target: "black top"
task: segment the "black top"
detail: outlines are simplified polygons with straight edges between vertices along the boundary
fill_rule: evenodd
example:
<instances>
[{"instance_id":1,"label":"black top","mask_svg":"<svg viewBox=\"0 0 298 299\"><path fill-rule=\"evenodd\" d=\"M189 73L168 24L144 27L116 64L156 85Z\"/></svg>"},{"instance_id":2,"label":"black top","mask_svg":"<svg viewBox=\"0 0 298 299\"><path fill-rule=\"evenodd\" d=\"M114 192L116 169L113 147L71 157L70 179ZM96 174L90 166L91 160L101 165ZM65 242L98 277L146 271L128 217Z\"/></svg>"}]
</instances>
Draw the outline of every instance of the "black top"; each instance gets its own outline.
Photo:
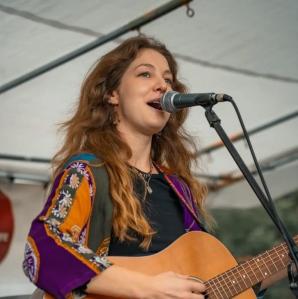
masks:
<instances>
[{"instance_id":1,"label":"black top","mask_svg":"<svg viewBox=\"0 0 298 299\"><path fill-rule=\"evenodd\" d=\"M118 256L140 256L154 254L164 249L179 237L185 233L183 222L183 210L177 195L169 185L163 174L152 174L150 181L150 186L153 191L150 195L147 191L146 199L143 199L144 195L144 182L139 178L137 178L134 183L134 190L140 200L141 200L145 215L152 227L156 232L152 239L149 249L146 251L138 246L142 241L135 233L130 232L131 235L137 238L137 240L120 242L112 232L109 250L109 255Z\"/></svg>"}]
</instances>

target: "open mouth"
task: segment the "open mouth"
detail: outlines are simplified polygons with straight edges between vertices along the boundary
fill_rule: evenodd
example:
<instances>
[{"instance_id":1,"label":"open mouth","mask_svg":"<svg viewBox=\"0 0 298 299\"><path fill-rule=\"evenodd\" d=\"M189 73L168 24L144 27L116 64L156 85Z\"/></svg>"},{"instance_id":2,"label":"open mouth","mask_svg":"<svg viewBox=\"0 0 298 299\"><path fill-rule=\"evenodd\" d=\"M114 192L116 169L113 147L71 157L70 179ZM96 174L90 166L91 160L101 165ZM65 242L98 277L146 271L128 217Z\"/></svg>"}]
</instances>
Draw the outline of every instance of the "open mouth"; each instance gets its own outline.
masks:
<instances>
[{"instance_id":1,"label":"open mouth","mask_svg":"<svg viewBox=\"0 0 298 299\"><path fill-rule=\"evenodd\" d=\"M160 101L159 100L155 100L153 101L148 103L148 105L158 110L162 110L161 107Z\"/></svg>"}]
</instances>

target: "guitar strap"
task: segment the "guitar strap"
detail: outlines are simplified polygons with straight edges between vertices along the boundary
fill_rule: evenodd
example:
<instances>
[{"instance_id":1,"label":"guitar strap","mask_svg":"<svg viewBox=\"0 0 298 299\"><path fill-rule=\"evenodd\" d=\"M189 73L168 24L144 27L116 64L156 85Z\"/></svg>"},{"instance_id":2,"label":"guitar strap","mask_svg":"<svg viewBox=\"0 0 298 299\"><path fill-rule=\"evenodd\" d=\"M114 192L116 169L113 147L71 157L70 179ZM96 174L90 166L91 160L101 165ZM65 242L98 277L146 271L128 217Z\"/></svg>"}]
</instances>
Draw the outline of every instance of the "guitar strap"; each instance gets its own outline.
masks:
<instances>
[{"instance_id":1,"label":"guitar strap","mask_svg":"<svg viewBox=\"0 0 298 299\"><path fill-rule=\"evenodd\" d=\"M95 196L93 200L92 206L92 210L90 220L88 226L89 227L88 234L88 239L87 243L89 248L91 249L99 255L105 255L109 244L109 238L111 233L112 225L112 218L113 208L112 201L110 196L109 183L109 178L104 162L93 154L89 153L82 153L71 157L64 166L65 168L71 163L75 161L87 162L92 171L94 177L96 189Z\"/></svg>"},{"instance_id":2,"label":"guitar strap","mask_svg":"<svg viewBox=\"0 0 298 299\"><path fill-rule=\"evenodd\" d=\"M108 246L112 227L112 221L113 207L109 187L109 177L106 168L102 162L100 166L95 166L89 165L92 169L94 177L96 184L96 192L93 204L91 217L89 225L88 247L98 254L101 255L105 253Z\"/></svg>"}]
</instances>

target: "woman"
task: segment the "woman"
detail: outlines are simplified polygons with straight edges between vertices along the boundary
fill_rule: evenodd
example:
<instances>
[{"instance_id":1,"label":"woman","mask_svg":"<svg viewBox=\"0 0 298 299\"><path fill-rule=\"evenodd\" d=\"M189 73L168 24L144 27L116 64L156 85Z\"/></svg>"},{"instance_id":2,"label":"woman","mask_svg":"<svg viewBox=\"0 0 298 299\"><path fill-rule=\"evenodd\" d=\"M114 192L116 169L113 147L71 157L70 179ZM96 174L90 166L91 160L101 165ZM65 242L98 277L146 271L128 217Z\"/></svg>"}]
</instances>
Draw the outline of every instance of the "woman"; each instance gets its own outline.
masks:
<instances>
[{"instance_id":1,"label":"woman","mask_svg":"<svg viewBox=\"0 0 298 299\"><path fill-rule=\"evenodd\" d=\"M204 298L205 287L202 283L195 281L184 275L168 272L151 276L132 271L110 263L107 256L112 255L134 256L152 254L162 250L187 231L203 229L202 222L208 222L208 216L203 207L203 202L206 192L205 187L192 177L190 169L191 163L195 161L195 146L182 128L187 113L185 109L172 114L160 110L158 102L165 92L171 90L185 92L186 88L177 78L177 65L172 55L165 46L153 39L141 36L129 39L101 58L97 64L90 72L82 86L79 104L73 117L65 123L66 137L64 144L54 158L55 168L55 177L49 197L42 211L32 223L25 252L24 269L27 276L39 287L56 298L64 298L80 293L95 294L123 298L148 298L165 299L170 298L197 299ZM100 186L103 176L95 174L103 166L108 176L108 186ZM96 197L102 197L106 204L95 211ZM99 243L93 242L95 237Z\"/></svg>"}]
</instances>

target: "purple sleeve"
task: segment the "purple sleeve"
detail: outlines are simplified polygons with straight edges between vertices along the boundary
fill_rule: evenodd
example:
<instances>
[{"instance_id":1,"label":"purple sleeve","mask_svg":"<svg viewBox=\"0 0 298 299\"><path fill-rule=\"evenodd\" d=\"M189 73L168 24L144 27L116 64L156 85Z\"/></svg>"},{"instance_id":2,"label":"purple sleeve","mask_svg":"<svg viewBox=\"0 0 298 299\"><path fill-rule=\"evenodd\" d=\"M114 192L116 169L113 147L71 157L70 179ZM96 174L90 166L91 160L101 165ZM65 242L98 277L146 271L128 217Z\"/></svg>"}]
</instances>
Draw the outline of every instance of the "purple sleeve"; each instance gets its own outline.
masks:
<instances>
[{"instance_id":1,"label":"purple sleeve","mask_svg":"<svg viewBox=\"0 0 298 299\"><path fill-rule=\"evenodd\" d=\"M72 211L77 208L80 200L84 205L84 200L93 200L94 181L91 172L87 166L83 163L76 162L71 164L54 182L51 193L42 212L33 220L25 248L25 253L23 265L24 272L34 284L52 295L56 298L64 298L75 289L83 285L96 275L111 265L105 256L98 256L86 246L86 237L87 223L75 234L61 228L66 221L70 222L72 218L68 215L76 213L79 215L80 211ZM90 193L86 195L86 190Z\"/></svg>"}]
</instances>

